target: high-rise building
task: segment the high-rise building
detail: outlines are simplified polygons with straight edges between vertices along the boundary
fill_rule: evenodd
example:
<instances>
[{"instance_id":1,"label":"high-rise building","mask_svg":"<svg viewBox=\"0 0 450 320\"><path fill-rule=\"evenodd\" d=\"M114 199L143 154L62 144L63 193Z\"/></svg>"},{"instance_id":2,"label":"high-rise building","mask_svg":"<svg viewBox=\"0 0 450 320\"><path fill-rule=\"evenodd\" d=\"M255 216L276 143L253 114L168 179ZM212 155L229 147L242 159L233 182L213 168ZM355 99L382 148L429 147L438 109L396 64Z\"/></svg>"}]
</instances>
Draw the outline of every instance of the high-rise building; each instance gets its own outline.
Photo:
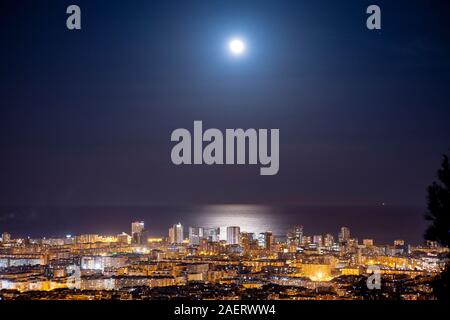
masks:
<instances>
[{"instance_id":1,"label":"high-rise building","mask_svg":"<svg viewBox=\"0 0 450 320\"><path fill-rule=\"evenodd\" d=\"M363 239L363 245L367 247L371 247L375 244L374 243L373 239Z\"/></svg>"},{"instance_id":2,"label":"high-rise building","mask_svg":"<svg viewBox=\"0 0 450 320\"><path fill-rule=\"evenodd\" d=\"M182 224L180 223L176 224L174 224L169 230L169 242L173 244L178 244L183 242L184 238L183 233L184 233Z\"/></svg>"},{"instance_id":3,"label":"high-rise building","mask_svg":"<svg viewBox=\"0 0 450 320\"><path fill-rule=\"evenodd\" d=\"M132 229L131 240L133 244L138 244L143 245L141 244L146 244L148 236L148 231L145 230L145 226L143 221L134 221L136 222L132 222L131 229Z\"/></svg>"},{"instance_id":4,"label":"high-rise building","mask_svg":"<svg viewBox=\"0 0 450 320\"><path fill-rule=\"evenodd\" d=\"M253 249L258 247L258 242L259 241L255 240L255 234L253 233L245 232L241 232L240 235L240 243L244 248L246 250Z\"/></svg>"},{"instance_id":5,"label":"high-rise building","mask_svg":"<svg viewBox=\"0 0 450 320\"><path fill-rule=\"evenodd\" d=\"M149 231L147 229L143 229L140 233L140 235L139 239L138 244L144 245L148 243L148 239L150 235L149 236Z\"/></svg>"},{"instance_id":6,"label":"high-rise building","mask_svg":"<svg viewBox=\"0 0 450 320\"><path fill-rule=\"evenodd\" d=\"M319 245L317 246L322 246L323 244L323 239L322 235L314 235L313 238L313 243Z\"/></svg>"},{"instance_id":7,"label":"high-rise building","mask_svg":"<svg viewBox=\"0 0 450 320\"><path fill-rule=\"evenodd\" d=\"M327 247L332 247L334 243L334 236L331 234L326 234L324 238L324 246Z\"/></svg>"},{"instance_id":8,"label":"high-rise building","mask_svg":"<svg viewBox=\"0 0 450 320\"><path fill-rule=\"evenodd\" d=\"M189 244L194 245L199 245L200 243L200 238L201 240L204 236L203 229L202 227L189 227Z\"/></svg>"},{"instance_id":9,"label":"high-rise building","mask_svg":"<svg viewBox=\"0 0 450 320\"><path fill-rule=\"evenodd\" d=\"M127 234L123 232L121 234L117 235L117 242L120 243L125 244L129 244L131 240L131 237Z\"/></svg>"},{"instance_id":10,"label":"high-rise building","mask_svg":"<svg viewBox=\"0 0 450 320\"><path fill-rule=\"evenodd\" d=\"M274 237L272 233L273 232L267 231L269 232L264 232L259 234L258 237L258 243L259 247L266 249L270 249L274 242Z\"/></svg>"},{"instance_id":11,"label":"high-rise building","mask_svg":"<svg viewBox=\"0 0 450 320\"><path fill-rule=\"evenodd\" d=\"M203 236L207 241L212 242L218 242L221 240L220 237L220 228L203 227Z\"/></svg>"},{"instance_id":12,"label":"high-rise building","mask_svg":"<svg viewBox=\"0 0 450 320\"><path fill-rule=\"evenodd\" d=\"M134 221L136 222L132 222L131 227L131 236L133 237L135 233L139 233L143 231L141 230L144 230L144 222L142 221Z\"/></svg>"},{"instance_id":13,"label":"high-rise building","mask_svg":"<svg viewBox=\"0 0 450 320\"><path fill-rule=\"evenodd\" d=\"M350 229L347 227L341 227L339 234L339 242L342 243L347 242L350 238Z\"/></svg>"},{"instance_id":14,"label":"high-rise building","mask_svg":"<svg viewBox=\"0 0 450 320\"><path fill-rule=\"evenodd\" d=\"M227 241L227 228L226 226L223 226L219 227L219 241Z\"/></svg>"},{"instance_id":15,"label":"high-rise building","mask_svg":"<svg viewBox=\"0 0 450 320\"><path fill-rule=\"evenodd\" d=\"M11 235L7 232L3 232L2 237L2 242L6 243L7 242L11 241Z\"/></svg>"},{"instance_id":16,"label":"high-rise building","mask_svg":"<svg viewBox=\"0 0 450 320\"><path fill-rule=\"evenodd\" d=\"M149 234L148 230L144 229L139 232L137 232L133 233L132 239L131 239L133 244L144 245L148 243Z\"/></svg>"},{"instance_id":17,"label":"high-rise building","mask_svg":"<svg viewBox=\"0 0 450 320\"><path fill-rule=\"evenodd\" d=\"M240 232L240 227L236 226L231 226L227 227L227 244L234 245L239 244Z\"/></svg>"},{"instance_id":18,"label":"high-rise building","mask_svg":"<svg viewBox=\"0 0 450 320\"><path fill-rule=\"evenodd\" d=\"M303 226L301 225L297 225L299 226L296 226L292 229L288 231L287 236L287 241L289 245L293 244L294 245L299 245L302 243L303 239Z\"/></svg>"},{"instance_id":19,"label":"high-rise building","mask_svg":"<svg viewBox=\"0 0 450 320\"><path fill-rule=\"evenodd\" d=\"M394 240L394 246L403 246L405 245L405 241L403 240Z\"/></svg>"}]
</instances>

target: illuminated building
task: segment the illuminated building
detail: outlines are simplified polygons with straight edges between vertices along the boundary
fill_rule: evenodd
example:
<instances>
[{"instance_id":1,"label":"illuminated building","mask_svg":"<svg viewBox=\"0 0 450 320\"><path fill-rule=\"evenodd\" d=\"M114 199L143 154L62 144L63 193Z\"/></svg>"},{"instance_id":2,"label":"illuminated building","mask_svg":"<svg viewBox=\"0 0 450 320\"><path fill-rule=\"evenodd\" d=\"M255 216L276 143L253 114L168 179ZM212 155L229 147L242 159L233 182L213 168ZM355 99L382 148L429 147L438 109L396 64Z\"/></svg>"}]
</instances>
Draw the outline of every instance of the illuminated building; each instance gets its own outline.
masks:
<instances>
[{"instance_id":1,"label":"illuminated building","mask_svg":"<svg viewBox=\"0 0 450 320\"><path fill-rule=\"evenodd\" d=\"M350 229L347 227L341 227L340 231L338 236L339 240L340 243L344 243L348 241L350 238Z\"/></svg>"},{"instance_id":2,"label":"illuminated building","mask_svg":"<svg viewBox=\"0 0 450 320\"><path fill-rule=\"evenodd\" d=\"M196 263L192 264L188 264L186 269L187 275L187 280L190 281L207 281L208 278L209 264L201 263Z\"/></svg>"},{"instance_id":3,"label":"illuminated building","mask_svg":"<svg viewBox=\"0 0 450 320\"><path fill-rule=\"evenodd\" d=\"M150 287L158 287L171 286L176 284L174 278L170 276L119 276L111 277L99 276L95 276L81 277L81 290L110 290L126 288L133 287L145 286Z\"/></svg>"},{"instance_id":4,"label":"illuminated building","mask_svg":"<svg viewBox=\"0 0 450 320\"><path fill-rule=\"evenodd\" d=\"M189 227L189 244L194 245L199 245L200 243L200 238L201 240L204 236L203 232L203 228L199 227Z\"/></svg>"},{"instance_id":5,"label":"illuminated building","mask_svg":"<svg viewBox=\"0 0 450 320\"><path fill-rule=\"evenodd\" d=\"M179 244L183 243L184 238L183 233L184 233L182 224L180 223L176 224L174 224L169 230L169 242L173 244Z\"/></svg>"},{"instance_id":6,"label":"illuminated building","mask_svg":"<svg viewBox=\"0 0 450 320\"><path fill-rule=\"evenodd\" d=\"M327 247L332 247L334 243L334 236L331 234L326 234L324 237L324 246Z\"/></svg>"},{"instance_id":7,"label":"illuminated building","mask_svg":"<svg viewBox=\"0 0 450 320\"><path fill-rule=\"evenodd\" d=\"M141 232L137 233L135 233L133 239L133 243L137 244L142 245L146 244L148 242L149 234L148 230L144 229Z\"/></svg>"},{"instance_id":8,"label":"illuminated building","mask_svg":"<svg viewBox=\"0 0 450 320\"><path fill-rule=\"evenodd\" d=\"M227 241L219 241L219 228L189 227L189 242L184 240L183 227L180 222L171 227L169 232L170 244L163 238L149 238L145 228L135 229L133 243L129 242L131 237L125 233L116 236L82 235L72 237L17 240L5 244L0 242L0 299L12 296L26 299L30 297L43 297L47 299L109 299L113 296L127 299L136 298L159 299L161 291L151 292L154 287L174 286L165 291L166 298L176 299L181 297L218 298L248 298L252 291L242 289L253 288L257 298L266 291L265 286L277 285L282 286L272 298L293 299L357 299L361 298L351 285L367 273L368 267L375 265L379 267L388 291L390 287L408 285L408 293L401 296L410 299L433 299L428 283L445 265L449 249L437 246L410 246L412 250L404 250L405 246L398 241L391 245L375 245L374 239L365 239L360 247L356 238L351 238L348 230L340 230L346 242L339 244L331 234L308 236L303 235L302 228L296 227L289 232L290 239L278 238L276 244L271 231L257 233L241 232L240 226L231 226L226 229ZM134 296L129 295L130 289L139 287ZM297 243L301 237L303 243ZM182 290L175 286L183 286Z\"/></svg>"},{"instance_id":9,"label":"illuminated building","mask_svg":"<svg viewBox=\"0 0 450 320\"><path fill-rule=\"evenodd\" d=\"M253 233L245 232L241 232L240 235L240 244L245 248L243 249L248 250L253 249L258 247L258 242L255 238L255 234Z\"/></svg>"},{"instance_id":10,"label":"illuminated building","mask_svg":"<svg viewBox=\"0 0 450 320\"><path fill-rule=\"evenodd\" d=\"M226 226L223 226L219 227L219 241L227 241L227 228Z\"/></svg>"},{"instance_id":11,"label":"illuminated building","mask_svg":"<svg viewBox=\"0 0 450 320\"><path fill-rule=\"evenodd\" d=\"M238 245L239 243L240 231L240 227L238 226L230 226L228 227L227 228L227 244L234 245Z\"/></svg>"},{"instance_id":12,"label":"illuminated building","mask_svg":"<svg viewBox=\"0 0 450 320\"><path fill-rule=\"evenodd\" d=\"M132 222L131 227L131 236L135 235L133 234L142 232L143 229L144 231L144 222L142 221L134 221L136 222Z\"/></svg>"},{"instance_id":13,"label":"illuminated building","mask_svg":"<svg viewBox=\"0 0 450 320\"><path fill-rule=\"evenodd\" d=\"M323 244L323 240L322 235L314 235L313 238L313 243L319 245L317 246L322 246Z\"/></svg>"},{"instance_id":14,"label":"illuminated building","mask_svg":"<svg viewBox=\"0 0 450 320\"><path fill-rule=\"evenodd\" d=\"M7 242L11 241L11 236L8 232L4 232L2 235L2 241L3 243L7 243Z\"/></svg>"},{"instance_id":15,"label":"illuminated building","mask_svg":"<svg viewBox=\"0 0 450 320\"><path fill-rule=\"evenodd\" d=\"M203 237L207 239L207 241L212 242L216 242L220 241L220 228L215 228L203 227Z\"/></svg>"},{"instance_id":16,"label":"illuminated building","mask_svg":"<svg viewBox=\"0 0 450 320\"><path fill-rule=\"evenodd\" d=\"M328 281L332 278L331 275L331 265L327 264L302 264L301 267L301 271L302 275L309 278L314 281Z\"/></svg>"},{"instance_id":17,"label":"illuminated building","mask_svg":"<svg viewBox=\"0 0 450 320\"><path fill-rule=\"evenodd\" d=\"M358 239L356 238L351 238L347 240L347 243L348 247L356 248L358 245Z\"/></svg>"},{"instance_id":18,"label":"illuminated building","mask_svg":"<svg viewBox=\"0 0 450 320\"><path fill-rule=\"evenodd\" d=\"M145 244L147 241L148 236L148 232L145 231L145 225L143 221L134 221L136 222L132 222L131 229L131 237L132 243L137 244Z\"/></svg>"},{"instance_id":19,"label":"illuminated building","mask_svg":"<svg viewBox=\"0 0 450 320\"><path fill-rule=\"evenodd\" d=\"M106 268L118 268L126 265L127 257L122 255L112 256L103 256L98 255L94 256L83 256L81 259L81 269L92 270L99 270L103 271Z\"/></svg>"},{"instance_id":20,"label":"illuminated building","mask_svg":"<svg viewBox=\"0 0 450 320\"><path fill-rule=\"evenodd\" d=\"M75 237L75 242L80 244L87 243L95 243L99 241L99 236L96 234L83 234L85 235L80 235Z\"/></svg>"},{"instance_id":21,"label":"illuminated building","mask_svg":"<svg viewBox=\"0 0 450 320\"><path fill-rule=\"evenodd\" d=\"M296 226L291 230L288 231L287 236L287 241L289 245L300 245L303 241L303 226L301 225L297 225L299 226Z\"/></svg>"},{"instance_id":22,"label":"illuminated building","mask_svg":"<svg viewBox=\"0 0 450 320\"><path fill-rule=\"evenodd\" d=\"M258 243L259 247L266 249L270 249L272 246L274 242L274 237L272 233L273 232L267 231L269 232L260 233L258 236Z\"/></svg>"},{"instance_id":23,"label":"illuminated building","mask_svg":"<svg viewBox=\"0 0 450 320\"><path fill-rule=\"evenodd\" d=\"M403 240L394 240L394 246L403 246L405 245L405 241Z\"/></svg>"},{"instance_id":24,"label":"illuminated building","mask_svg":"<svg viewBox=\"0 0 450 320\"><path fill-rule=\"evenodd\" d=\"M51 238L49 239L42 239L42 244L53 246L61 246L67 243L64 238Z\"/></svg>"},{"instance_id":25,"label":"illuminated building","mask_svg":"<svg viewBox=\"0 0 450 320\"><path fill-rule=\"evenodd\" d=\"M311 243L312 243L312 239L311 236L303 236L302 239L302 243L300 244L305 245L307 245Z\"/></svg>"},{"instance_id":26,"label":"illuminated building","mask_svg":"<svg viewBox=\"0 0 450 320\"><path fill-rule=\"evenodd\" d=\"M131 237L127 234L123 232L121 234L117 235L117 242L120 243L125 244L129 244L131 240Z\"/></svg>"},{"instance_id":27,"label":"illuminated building","mask_svg":"<svg viewBox=\"0 0 450 320\"><path fill-rule=\"evenodd\" d=\"M0 255L0 268L16 267L23 266L45 265L47 262L44 256L39 254L27 254L19 255L17 254L11 257L1 257Z\"/></svg>"},{"instance_id":28,"label":"illuminated building","mask_svg":"<svg viewBox=\"0 0 450 320\"><path fill-rule=\"evenodd\" d=\"M362 274L362 269L359 267L346 267L341 269L341 274L344 275L358 275Z\"/></svg>"},{"instance_id":29,"label":"illuminated building","mask_svg":"<svg viewBox=\"0 0 450 320\"><path fill-rule=\"evenodd\" d=\"M200 254L210 255L213 254L218 254L220 251L222 246L221 246L219 242L211 242L206 239L201 239L200 242L199 246Z\"/></svg>"}]
</instances>

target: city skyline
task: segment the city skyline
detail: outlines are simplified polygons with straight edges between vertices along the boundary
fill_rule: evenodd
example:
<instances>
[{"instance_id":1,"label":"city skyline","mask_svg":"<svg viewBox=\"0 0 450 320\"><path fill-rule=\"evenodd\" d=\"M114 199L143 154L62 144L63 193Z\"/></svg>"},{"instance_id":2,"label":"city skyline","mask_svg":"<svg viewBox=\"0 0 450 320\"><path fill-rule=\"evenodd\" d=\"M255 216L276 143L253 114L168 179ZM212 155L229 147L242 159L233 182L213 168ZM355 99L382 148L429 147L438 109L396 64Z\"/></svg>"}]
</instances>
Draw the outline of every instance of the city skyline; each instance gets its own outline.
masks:
<instances>
[{"instance_id":1,"label":"city skyline","mask_svg":"<svg viewBox=\"0 0 450 320\"><path fill-rule=\"evenodd\" d=\"M350 227L345 226L341 226L334 232L329 231L319 234L309 234L304 232L304 225L299 224L289 227L284 234L275 234L270 230L255 232L243 229L239 226L233 225L224 225L211 227L201 226L189 226L186 228L181 222L175 223L168 228L168 232L164 235L158 234L152 234L148 228L145 228L145 221L140 220L131 222L131 232L122 231L120 234L114 235L110 233L104 234L88 233L90 234L68 234L63 237L58 237L53 235L45 236L41 238L20 237L13 240L18 241L26 241L59 240L63 239L69 242L77 238L96 239L100 242L105 242L99 239L116 239L119 243L122 236L127 239L127 243L139 245L146 245L150 242L157 241L166 241L172 244L178 244L187 243L190 245L198 245L200 240L207 240L210 242L224 242L228 245L242 245L241 235L250 236L250 240L259 240L260 235L269 235L273 237L272 242L276 239L289 242L293 238L300 245L316 244L319 246L329 243L328 247L353 239L357 245L359 241L363 244L368 240L373 246L375 239L351 237ZM4 230L0 239L3 243L13 241L12 234ZM392 243L402 242L404 244L405 240L397 238ZM377 245L385 245L388 243L377 243ZM141 235L145 235L145 239L141 240ZM97 242L88 240L87 242ZM426 243L425 238L423 243Z\"/></svg>"},{"instance_id":2,"label":"city skyline","mask_svg":"<svg viewBox=\"0 0 450 320\"><path fill-rule=\"evenodd\" d=\"M229 205L187 206L121 207L48 207L12 208L0 209L4 213L0 223L4 228L21 237L41 237L46 235L61 236L68 234L93 233L98 232L105 234L117 234L124 231L123 226L127 224L129 220L141 220L152 221L151 233L156 236L166 235L166 226L179 220L190 226L205 225L211 227L221 225L238 224L246 231L255 232L272 231L276 234L284 234L290 225L301 223L308 226L312 233L323 233L328 230L332 230L343 224L350 226L357 234L366 235L379 239L383 242L391 242L400 235L410 243L422 243L424 231L427 225L424 215L426 209L421 207L402 207L381 204L374 206L304 206L295 206ZM153 218L158 215L158 219Z\"/></svg>"},{"instance_id":3,"label":"city skyline","mask_svg":"<svg viewBox=\"0 0 450 320\"><path fill-rule=\"evenodd\" d=\"M334 234L308 235L302 225L292 226L282 239L269 231L256 234L241 231L240 226L219 227L215 228L189 227L189 238L185 238L184 227L179 221L168 228L168 235L163 238L150 238L144 221L133 221L129 223L131 236L123 232L115 237L95 234L69 235L63 238L17 239L3 231L0 246L0 299L56 299L60 300L95 299L129 299L148 300L188 298L292 300L333 300L364 299L368 297L381 297L385 299L420 300L435 299L429 284L430 279L437 276L445 263L448 250L432 240L415 247L398 238L392 244L380 244L374 239L359 240L353 237L350 228L341 226L337 238Z\"/></svg>"}]
</instances>

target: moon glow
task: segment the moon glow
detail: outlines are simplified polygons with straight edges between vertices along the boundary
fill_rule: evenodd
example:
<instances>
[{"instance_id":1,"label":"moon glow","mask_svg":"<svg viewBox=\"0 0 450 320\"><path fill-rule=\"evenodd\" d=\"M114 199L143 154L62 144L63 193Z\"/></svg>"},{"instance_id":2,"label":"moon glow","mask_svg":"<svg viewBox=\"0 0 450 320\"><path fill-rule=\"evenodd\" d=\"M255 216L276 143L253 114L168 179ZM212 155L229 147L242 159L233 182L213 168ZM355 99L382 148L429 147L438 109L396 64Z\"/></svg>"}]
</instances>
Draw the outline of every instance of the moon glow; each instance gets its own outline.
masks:
<instances>
[{"instance_id":1,"label":"moon glow","mask_svg":"<svg viewBox=\"0 0 450 320\"><path fill-rule=\"evenodd\" d=\"M245 44L241 39L235 38L229 42L229 49L232 54L238 56L238 55L242 55L245 52L246 46Z\"/></svg>"}]
</instances>

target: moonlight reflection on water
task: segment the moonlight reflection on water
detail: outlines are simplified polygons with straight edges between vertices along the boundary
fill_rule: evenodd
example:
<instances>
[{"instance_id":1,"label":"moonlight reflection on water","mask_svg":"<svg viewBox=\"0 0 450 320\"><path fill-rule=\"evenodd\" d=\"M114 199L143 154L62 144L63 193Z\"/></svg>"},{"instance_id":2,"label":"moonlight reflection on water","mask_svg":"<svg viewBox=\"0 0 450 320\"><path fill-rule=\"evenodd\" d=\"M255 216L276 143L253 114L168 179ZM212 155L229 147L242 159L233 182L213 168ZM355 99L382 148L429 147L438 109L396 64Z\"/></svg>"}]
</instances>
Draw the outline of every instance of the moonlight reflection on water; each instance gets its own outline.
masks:
<instances>
[{"instance_id":1,"label":"moonlight reflection on water","mask_svg":"<svg viewBox=\"0 0 450 320\"><path fill-rule=\"evenodd\" d=\"M268 231L272 231L276 234L283 234L285 231L278 222L277 215L271 207L259 205L211 205L201 207L195 222L200 226L213 227L240 226L241 231L257 233Z\"/></svg>"}]
</instances>

